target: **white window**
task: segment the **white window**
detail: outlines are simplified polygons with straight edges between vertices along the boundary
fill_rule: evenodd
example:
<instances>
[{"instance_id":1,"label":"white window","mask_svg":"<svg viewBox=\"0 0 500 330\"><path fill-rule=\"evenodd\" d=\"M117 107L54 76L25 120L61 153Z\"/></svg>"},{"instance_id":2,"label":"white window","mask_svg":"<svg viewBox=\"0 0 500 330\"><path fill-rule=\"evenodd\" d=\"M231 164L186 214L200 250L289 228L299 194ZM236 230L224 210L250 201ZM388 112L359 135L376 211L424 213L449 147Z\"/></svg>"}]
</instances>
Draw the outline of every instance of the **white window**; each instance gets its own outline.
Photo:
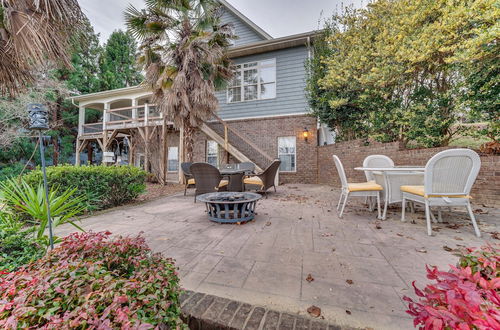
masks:
<instances>
[{"instance_id":1,"label":"white window","mask_svg":"<svg viewBox=\"0 0 500 330\"><path fill-rule=\"evenodd\" d=\"M178 154L178 147L169 147L168 150L168 166L167 168L169 172L177 172L178 170L179 165Z\"/></svg>"},{"instance_id":2,"label":"white window","mask_svg":"<svg viewBox=\"0 0 500 330\"><path fill-rule=\"evenodd\" d=\"M278 137L278 157L281 162L280 171L285 172L296 172L296 136L290 136L288 137Z\"/></svg>"},{"instance_id":3,"label":"white window","mask_svg":"<svg viewBox=\"0 0 500 330\"><path fill-rule=\"evenodd\" d=\"M276 59L270 59L261 61L237 65L235 75L229 85L227 93L227 97L228 103L242 102L256 100L271 99L276 97Z\"/></svg>"},{"instance_id":4,"label":"white window","mask_svg":"<svg viewBox=\"0 0 500 330\"><path fill-rule=\"evenodd\" d=\"M206 162L216 167L218 167L218 146L217 142L212 140L208 140L206 146Z\"/></svg>"}]
</instances>

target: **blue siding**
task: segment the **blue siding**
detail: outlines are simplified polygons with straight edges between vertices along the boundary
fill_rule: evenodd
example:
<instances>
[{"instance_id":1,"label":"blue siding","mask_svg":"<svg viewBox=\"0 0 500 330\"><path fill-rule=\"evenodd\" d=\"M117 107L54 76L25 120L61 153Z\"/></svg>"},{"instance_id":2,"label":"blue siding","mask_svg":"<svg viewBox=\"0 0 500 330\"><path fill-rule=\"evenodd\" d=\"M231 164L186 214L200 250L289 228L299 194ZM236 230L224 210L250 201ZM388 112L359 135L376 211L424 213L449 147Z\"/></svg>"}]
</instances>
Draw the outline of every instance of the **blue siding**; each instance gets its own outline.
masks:
<instances>
[{"instance_id":1,"label":"blue siding","mask_svg":"<svg viewBox=\"0 0 500 330\"><path fill-rule=\"evenodd\" d=\"M222 119L230 119L286 115L304 113L308 112L309 110L305 92L306 82L306 75L305 62L308 56L308 52L307 47L303 46L250 56L233 59L236 64L276 58L276 98L267 100L258 100L236 103L227 103L227 94L225 90L217 93L220 105L218 113Z\"/></svg>"},{"instance_id":2,"label":"blue siding","mask_svg":"<svg viewBox=\"0 0 500 330\"><path fill-rule=\"evenodd\" d=\"M237 46L261 41L265 40L265 39L239 18L231 12L225 9L220 21L224 24L228 23L232 23L235 29L235 33L239 38L234 41L234 45Z\"/></svg>"}]
</instances>

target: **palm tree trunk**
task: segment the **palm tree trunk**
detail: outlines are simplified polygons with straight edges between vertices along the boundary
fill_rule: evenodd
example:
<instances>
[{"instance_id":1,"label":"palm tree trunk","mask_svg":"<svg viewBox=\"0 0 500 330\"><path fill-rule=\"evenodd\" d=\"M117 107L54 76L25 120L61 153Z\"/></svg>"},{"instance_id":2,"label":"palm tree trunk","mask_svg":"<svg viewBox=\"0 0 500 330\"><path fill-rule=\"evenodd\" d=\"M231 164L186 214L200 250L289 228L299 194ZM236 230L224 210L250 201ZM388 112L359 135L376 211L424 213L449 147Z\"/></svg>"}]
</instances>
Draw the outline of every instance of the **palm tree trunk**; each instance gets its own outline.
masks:
<instances>
[{"instance_id":1,"label":"palm tree trunk","mask_svg":"<svg viewBox=\"0 0 500 330\"><path fill-rule=\"evenodd\" d=\"M190 124L189 117L185 119L184 120L183 126L184 132L184 150L186 159L184 159L188 162L193 162L194 138L194 127Z\"/></svg>"}]
</instances>

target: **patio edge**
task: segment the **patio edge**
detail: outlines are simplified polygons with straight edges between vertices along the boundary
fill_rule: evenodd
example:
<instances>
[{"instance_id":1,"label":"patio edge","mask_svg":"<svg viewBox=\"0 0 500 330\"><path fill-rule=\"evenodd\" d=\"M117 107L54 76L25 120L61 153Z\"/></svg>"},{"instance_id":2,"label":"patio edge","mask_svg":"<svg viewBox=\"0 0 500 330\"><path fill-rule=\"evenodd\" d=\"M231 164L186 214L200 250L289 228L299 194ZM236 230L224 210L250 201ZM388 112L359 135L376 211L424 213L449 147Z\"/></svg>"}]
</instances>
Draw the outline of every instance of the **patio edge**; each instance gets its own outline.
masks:
<instances>
[{"instance_id":1,"label":"patio edge","mask_svg":"<svg viewBox=\"0 0 500 330\"><path fill-rule=\"evenodd\" d=\"M182 315L183 321L188 325L191 330L217 330L221 329L242 330L272 329L321 330L354 330L355 328L347 327L331 324L319 319L315 319L305 316L276 311L263 307L249 304L211 295L193 291L185 290L180 296Z\"/></svg>"}]
</instances>

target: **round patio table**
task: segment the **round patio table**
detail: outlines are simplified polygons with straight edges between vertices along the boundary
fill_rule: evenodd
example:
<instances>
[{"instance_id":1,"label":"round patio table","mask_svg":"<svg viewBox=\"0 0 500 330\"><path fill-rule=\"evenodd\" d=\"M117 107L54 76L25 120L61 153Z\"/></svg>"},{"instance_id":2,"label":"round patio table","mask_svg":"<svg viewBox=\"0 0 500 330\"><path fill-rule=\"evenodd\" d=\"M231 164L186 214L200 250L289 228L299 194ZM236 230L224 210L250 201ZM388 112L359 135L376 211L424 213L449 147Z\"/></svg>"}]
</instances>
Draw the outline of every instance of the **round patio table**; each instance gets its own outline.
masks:
<instances>
[{"instance_id":1,"label":"round patio table","mask_svg":"<svg viewBox=\"0 0 500 330\"><path fill-rule=\"evenodd\" d=\"M425 167L413 166L399 166L397 167L387 167L383 168L365 167L356 167L355 170L362 171L369 171L373 173L376 183L380 184L384 190L384 208L382 218L384 220L386 219L388 204L400 202L402 201L402 195L400 187L404 185L423 185Z\"/></svg>"},{"instance_id":2,"label":"round patio table","mask_svg":"<svg viewBox=\"0 0 500 330\"><path fill-rule=\"evenodd\" d=\"M260 194L249 192L216 192L212 193L208 193L200 195L196 197L197 201L203 202L206 204L209 220L220 223L238 223L247 222L253 220L255 216L255 210L257 201L262 197Z\"/></svg>"},{"instance_id":3,"label":"round patio table","mask_svg":"<svg viewBox=\"0 0 500 330\"><path fill-rule=\"evenodd\" d=\"M221 167L220 172L222 176L227 176L229 179L229 183L227 189L228 191L233 192L241 192L244 190L243 179L246 173L246 169L228 168L222 168Z\"/></svg>"}]
</instances>

